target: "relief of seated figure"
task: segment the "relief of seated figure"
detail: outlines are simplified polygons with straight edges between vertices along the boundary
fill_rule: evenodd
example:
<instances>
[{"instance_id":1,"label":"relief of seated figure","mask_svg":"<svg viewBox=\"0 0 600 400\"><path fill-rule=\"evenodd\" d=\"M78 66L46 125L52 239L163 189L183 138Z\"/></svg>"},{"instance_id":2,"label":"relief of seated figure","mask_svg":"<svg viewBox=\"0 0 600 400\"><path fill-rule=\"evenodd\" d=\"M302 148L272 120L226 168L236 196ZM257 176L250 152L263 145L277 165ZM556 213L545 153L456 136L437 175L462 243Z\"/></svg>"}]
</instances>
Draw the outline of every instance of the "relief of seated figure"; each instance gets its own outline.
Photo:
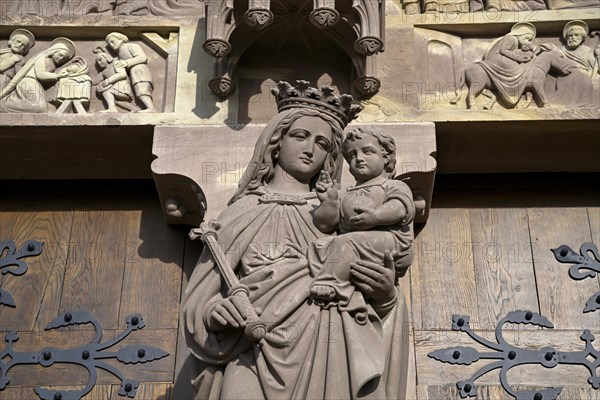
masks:
<instances>
[{"instance_id":1,"label":"relief of seated figure","mask_svg":"<svg viewBox=\"0 0 600 400\"><path fill-rule=\"evenodd\" d=\"M471 109L477 109L475 98L485 89L492 91L498 96L506 108L515 108L519 103L523 95L534 98L539 108L551 105L544 86L548 73L552 70L562 74L568 74L572 68L568 60L554 45L544 44L537 46L533 42L536 36L536 27L529 23L517 23L512 27L511 32L493 42L486 52L482 60L477 62L466 68L465 73L465 82L468 86L467 107ZM494 96L483 108L491 109L496 100ZM450 101L455 104L457 99Z\"/></svg>"},{"instance_id":2,"label":"relief of seated figure","mask_svg":"<svg viewBox=\"0 0 600 400\"><path fill-rule=\"evenodd\" d=\"M16 66L21 63L35 43L35 38L33 34L27 30L23 29L17 29L11 33L8 43L7 48L0 49L0 91L13 79L16 73Z\"/></svg>"},{"instance_id":3,"label":"relief of seated figure","mask_svg":"<svg viewBox=\"0 0 600 400\"><path fill-rule=\"evenodd\" d=\"M543 0L489 0L487 4L487 10L511 11L530 10L543 10L547 9L546 4Z\"/></svg>"},{"instance_id":4,"label":"relief of seated figure","mask_svg":"<svg viewBox=\"0 0 600 400\"><path fill-rule=\"evenodd\" d=\"M576 20L566 24L563 31L563 44L560 50L570 62L568 74L557 77L556 86L556 91L552 97L554 103L570 107L581 107L592 106L594 87L594 81L598 81L600 70L600 44L593 49L583 44L589 33L589 27L584 21Z\"/></svg>"},{"instance_id":5,"label":"relief of seated figure","mask_svg":"<svg viewBox=\"0 0 600 400\"><path fill-rule=\"evenodd\" d=\"M57 73L53 72L75 56L75 47L73 42L66 38L58 38L53 41L48 49L33 56L6 85L0 93L0 112L23 113L45 113L49 111L45 85L55 84L59 79L69 77L72 73L67 70Z\"/></svg>"}]
</instances>

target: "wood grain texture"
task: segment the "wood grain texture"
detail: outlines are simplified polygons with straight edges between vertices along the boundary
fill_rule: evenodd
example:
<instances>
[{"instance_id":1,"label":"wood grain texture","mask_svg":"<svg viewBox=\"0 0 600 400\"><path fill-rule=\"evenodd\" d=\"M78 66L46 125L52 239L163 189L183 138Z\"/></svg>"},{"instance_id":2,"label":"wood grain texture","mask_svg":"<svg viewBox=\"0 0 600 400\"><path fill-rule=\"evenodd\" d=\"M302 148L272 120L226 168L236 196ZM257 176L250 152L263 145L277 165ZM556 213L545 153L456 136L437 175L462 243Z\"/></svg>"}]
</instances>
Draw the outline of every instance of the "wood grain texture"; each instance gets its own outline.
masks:
<instances>
[{"instance_id":1,"label":"wood grain texture","mask_svg":"<svg viewBox=\"0 0 600 400\"><path fill-rule=\"evenodd\" d=\"M436 385L448 383L454 383L470 378L477 370L491 362L490 360L481 360L469 366L465 366L445 364L428 357L428 353L435 350L459 346L471 347L483 351L490 351L469 338L465 333L449 331L442 332L436 331L417 331L415 335L416 355L419 385ZM586 388L589 373L583 366L574 366L560 365L551 369L547 369L541 366L533 366L527 365L509 370L508 377L512 385L529 385L577 387ZM583 329L578 331L558 331L527 328L506 330L504 336L508 342L513 344L520 348L539 349L545 347L551 347L563 352L580 351L584 349L584 342L580 339ZM499 384L498 372L492 371L475 382L484 385L495 385ZM476 332L493 341L493 331ZM600 332L594 331L597 338Z\"/></svg>"},{"instance_id":2,"label":"wood grain texture","mask_svg":"<svg viewBox=\"0 0 600 400\"><path fill-rule=\"evenodd\" d=\"M591 232L592 237L592 241L596 246L600 248L600 208L588 208L588 215Z\"/></svg>"},{"instance_id":3,"label":"wood grain texture","mask_svg":"<svg viewBox=\"0 0 600 400\"><path fill-rule=\"evenodd\" d=\"M125 269L120 311L120 320L124 319L128 314L141 313L146 317L146 323L154 329L163 328L171 328L176 329L178 325L183 256L183 247L184 231L170 227L164 221L160 207L158 203L144 204L142 211L129 211L126 238L123 246Z\"/></svg>"},{"instance_id":4,"label":"wood grain texture","mask_svg":"<svg viewBox=\"0 0 600 400\"><path fill-rule=\"evenodd\" d=\"M408 349L409 353L408 358L407 385L405 395L407 399L416 399L417 393L417 375L415 355L414 336L414 326L412 314L413 307L412 306L412 297L410 283L411 281L410 276L411 272L409 268L408 274L399 280L398 290L405 298L408 311L408 321L405 321L405 333L407 336L405 340L408 340Z\"/></svg>"},{"instance_id":5,"label":"wood grain texture","mask_svg":"<svg viewBox=\"0 0 600 400\"><path fill-rule=\"evenodd\" d=\"M535 287L535 277L531 255L529 233L527 222L527 211L523 209L476 209L470 211L471 233L477 290L477 296L479 311L479 321L482 329L493 329L498 321L504 317L508 312L520 309L538 311L539 307Z\"/></svg>"},{"instance_id":6,"label":"wood grain texture","mask_svg":"<svg viewBox=\"0 0 600 400\"><path fill-rule=\"evenodd\" d=\"M172 384L141 384L138 388L136 394L136 399L151 400L192 400L192 398L173 397L173 388ZM125 398L118 395L119 390L119 386L113 386L112 399L116 400Z\"/></svg>"},{"instance_id":7,"label":"wood grain texture","mask_svg":"<svg viewBox=\"0 0 600 400\"><path fill-rule=\"evenodd\" d=\"M34 239L45 244L40 256L24 258L29 268L24 275L16 276L9 274L5 275L2 282L2 288L12 294L17 304L16 308L0 306L0 318L2 329L25 331L32 330L36 322L36 318L42 309L57 308L60 295L60 285L56 278L62 276L65 266L65 247L69 239L72 217L72 212L22 212L18 213L5 213L2 217L2 225L6 224L10 227L9 235L6 239L13 240L19 250L27 240Z\"/></svg>"},{"instance_id":8,"label":"wood grain texture","mask_svg":"<svg viewBox=\"0 0 600 400\"><path fill-rule=\"evenodd\" d=\"M116 329L119 325L119 310L125 262L124 248L127 241L127 232L129 212L125 211L77 211L74 216L72 232L70 242L68 259L64 282L60 308L60 312L65 312L76 309L88 311L98 319L104 329Z\"/></svg>"},{"instance_id":9,"label":"wood grain texture","mask_svg":"<svg viewBox=\"0 0 600 400\"><path fill-rule=\"evenodd\" d=\"M461 399L455 385L448 384L444 385L419 386L419 400L444 400ZM559 400L600 400L600 395L599 391L590 388L564 388L559 397ZM477 399L484 400L514 400L514 398L504 391L503 387L497 386L478 386L477 391ZM521 390L532 390L536 389L535 387L521 386L515 388Z\"/></svg>"},{"instance_id":10,"label":"wood grain texture","mask_svg":"<svg viewBox=\"0 0 600 400\"><path fill-rule=\"evenodd\" d=\"M127 338L107 351L116 351L124 346L136 344L151 346L168 352L169 356L148 363L124 364L114 359L106 360L107 363L114 366L122 372L127 378L147 382L172 383L175 358L177 335L177 329L152 330L147 328L134 332ZM82 385L87 383L88 372L85 368L67 364L55 364L47 368L38 365L32 366L16 366L8 372L11 380L10 387L45 385ZM54 330L52 331L22 333L20 339L15 345L16 351L40 351L48 347L60 349L71 349L87 344L94 336L93 331L79 330ZM98 378L98 384L114 384L119 382L117 378L105 371L97 368ZM122 330L104 330L103 335L103 341L107 341L119 334Z\"/></svg>"},{"instance_id":11,"label":"wood grain texture","mask_svg":"<svg viewBox=\"0 0 600 400\"><path fill-rule=\"evenodd\" d=\"M201 372L200 361L191 354L183 335L184 324L180 319L179 324L179 329L176 358L173 393L175 399L194 399L194 390L191 383ZM203 248L201 241L192 241L186 237L185 244L184 259L183 278L181 284L181 288L182 298L187 286L189 278L194 270Z\"/></svg>"},{"instance_id":12,"label":"wood grain texture","mask_svg":"<svg viewBox=\"0 0 600 400\"><path fill-rule=\"evenodd\" d=\"M39 398L34 391L33 387L14 387L10 384L2 393L2 400L37 400ZM82 400L110 400L114 398L112 394L113 392L113 386L109 385L96 385L87 396L83 397ZM58 390L74 390L81 389L81 386L57 386L50 388ZM41 387L47 387L46 385Z\"/></svg>"},{"instance_id":13,"label":"wood grain texture","mask_svg":"<svg viewBox=\"0 0 600 400\"><path fill-rule=\"evenodd\" d=\"M411 281L414 324L416 329L447 329L451 320L451 316L457 313L470 315L475 323L478 318L478 307L476 303L476 292L470 233L470 219L468 210L456 209L433 209L430 215L429 222L418 236L415 242L415 261L411 269Z\"/></svg>"},{"instance_id":14,"label":"wood grain texture","mask_svg":"<svg viewBox=\"0 0 600 400\"><path fill-rule=\"evenodd\" d=\"M600 329L600 319L596 313L583 314L582 311L590 296L600 290L600 286L597 279L587 279L576 281L570 278L568 274L569 265L558 262L551 250L565 244L578 252L581 245L592 240L587 210L583 208L537 208L528 210L529 222L540 309L541 313L552 321L557 329L580 329L585 328L593 330Z\"/></svg>"}]
</instances>

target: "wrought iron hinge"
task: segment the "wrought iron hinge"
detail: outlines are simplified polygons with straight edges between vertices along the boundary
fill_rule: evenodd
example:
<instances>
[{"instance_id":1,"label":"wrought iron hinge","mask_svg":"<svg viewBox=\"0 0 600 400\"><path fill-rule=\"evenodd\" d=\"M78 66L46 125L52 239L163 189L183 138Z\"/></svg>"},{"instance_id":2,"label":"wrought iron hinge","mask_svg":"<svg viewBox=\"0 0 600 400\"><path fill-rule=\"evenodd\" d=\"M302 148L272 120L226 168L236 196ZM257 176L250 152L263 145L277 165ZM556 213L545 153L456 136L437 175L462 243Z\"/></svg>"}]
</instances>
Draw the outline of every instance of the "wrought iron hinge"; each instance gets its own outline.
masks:
<instances>
[{"instance_id":1,"label":"wrought iron hinge","mask_svg":"<svg viewBox=\"0 0 600 400\"><path fill-rule=\"evenodd\" d=\"M62 391L39 387L33 389L42 400L79 400L90 392L95 386L97 379L97 368L103 369L118 378L121 382L118 394L124 397L134 398L140 382L126 378L120 370L103 361L109 359L115 359L124 364L146 363L166 357L170 354L157 348L139 344L131 344L112 352L106 350L120 342L131 333L144 327L145 323L141 314L134 314L126 318L127 329L113 339L102 343L102 329L97 319L87 312L83 311L76 311L66 313L56 318L47 325L45 329L53 329L81 324L93 324L95 331L95 337L89 344L71 349L59 349L48 347L38 352L16 352L12 344L20 339L15 331L6 334L5 339L8 344L6 349L0 352L0 391L6 388L10 381L7 375L9 370L16 365L40 365L44 367L50 367L55 364L75 364L86 368L89 373L88 383L81 390Z\"/></svg>"},{"instance_id":2,"label":"wrought iron hinge","mask_svg":"<svg viewBox=\"0 0 600 400\"><path fill-rule=\"evenodd\" d=\"M28 240L18 251L14 242L15 241L4 241L0 243L0 272L2 275L9 273L16 276L20 276L26 273L28 269L28 265L21 259L29 257L38 256L42 251L43 244L35 240ZM16 307L16 304L11 293L0 288L0 305L4 305L12 307Z\"/></svg>"},{"instance_id":3,"label":"wrought iron hinge","mask_svg":"<svg viewBox=\"0 0 600 400\"><path fill-rule=\"evenodd\" d=\"M507 343L503 336L503 325L507 323L520 324L528 324L551 329L553 325L547 318L531 311L515 311L509 313L498 324L495 330L496 344L474 333L469 324L469 316L457 315L452 316L453 323L452 330L465 332L478 343L494 351L482 352L469 347L454 347L432 351L428 356L444 363L463 365L470 365L482 359L497 360L480 369L468 379L457 383L461 398L473 397L477 396L475 381L482 376L496 369L500 369L500 381L505 391L518 400L556 400L563 388L551 388L534 391L518 391L512 388L508 381L507 374L511 368L527 364L537 364L549 368L553 368L560 364L581 365L586 367L591 375L587 382L595 389L600 388L600 379L596 373L600 365L600 352L593 347L592 342L596 339L588 329L580 337L585 343L585 347L582 351L570 352L562 352L550 347L543 348L538 350L517 347Z\"/></svg>"},{"instance_id":4,"label":"wrought iron hinge","mask_svg":"<svg viewBox=\"0 0 600 400\"><path fill-rule=\"evenodd\" d=\"M588 278L595 278L597 273L600 273L600 254L597 246L591 243L584 243L580 249L580 255L568 246L564 245L552 250L558 262L573 264L569 270L569 274L573 280L582 280ZM583 311L585 313L595 311L600 309L600 292L597 292L588 300Z\"/></svg>"}]
</instances>

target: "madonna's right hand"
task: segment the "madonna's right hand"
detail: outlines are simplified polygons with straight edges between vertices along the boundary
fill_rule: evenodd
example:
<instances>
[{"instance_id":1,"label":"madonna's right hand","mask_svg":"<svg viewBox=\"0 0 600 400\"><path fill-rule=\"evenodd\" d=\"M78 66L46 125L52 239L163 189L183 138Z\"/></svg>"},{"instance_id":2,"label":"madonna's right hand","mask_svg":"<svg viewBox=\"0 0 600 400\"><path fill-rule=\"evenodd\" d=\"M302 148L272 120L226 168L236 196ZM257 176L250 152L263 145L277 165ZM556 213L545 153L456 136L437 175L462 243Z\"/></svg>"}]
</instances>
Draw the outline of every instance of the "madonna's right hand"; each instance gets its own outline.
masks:
<instances>
[{"instance_id":1,"label":"madonna's right hand","mask_svg":"<svg viewBox=\"0 0 600 400\"><path fill-rule=\"evenodd\" d=\"M248 307L252 307L247 300L240 296L232 296L216 301L208 310L208 317L206 321L208 330L214 331L218 331L235 328L244 328L249 314Z\"/></svg>"}]
</instances>

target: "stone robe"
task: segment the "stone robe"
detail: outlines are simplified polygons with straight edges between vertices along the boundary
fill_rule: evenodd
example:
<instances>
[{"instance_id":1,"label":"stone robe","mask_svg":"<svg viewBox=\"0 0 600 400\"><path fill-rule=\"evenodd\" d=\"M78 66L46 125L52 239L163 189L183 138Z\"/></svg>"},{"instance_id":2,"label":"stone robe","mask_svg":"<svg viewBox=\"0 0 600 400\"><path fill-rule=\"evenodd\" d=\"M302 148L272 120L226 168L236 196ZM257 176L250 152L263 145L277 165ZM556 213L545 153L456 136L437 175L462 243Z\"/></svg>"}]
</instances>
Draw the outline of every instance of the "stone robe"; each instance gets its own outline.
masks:
<instances>
[{"instance_id":1,"label":"stone robe","mask_svg":"<svg viewBox=\"0 0 600 400\"><path fill-rule=\"evenodd\" d=\"M219 398L222 389L244 383L236 381L228 381L225 369L250 368L267 399L345 398L403 399L407 361L407 338L403 337L403 324L406 320L406 304L400 294L395 306L381 318L367 302L369 325L358 325L348 311L334 307L323 309L309 300L309 287L311 279L305 254L308 246L323 235L313 224L312 215L319 203L314 194L292 198L279 196L262 187L241 198L224 210L220 217L219 242L229 261L240 277L240 282L248 286L252 305L261 310L260 319L267 324L268 335L258 345L246 341L240 329L214 333L206 329L205 320L207 310L224 295L220 276L207 250L203 252L185 294L182 311L186 340L192 352L206 367L195 381L196 398Z\"/></svg>"}]
</instances>

